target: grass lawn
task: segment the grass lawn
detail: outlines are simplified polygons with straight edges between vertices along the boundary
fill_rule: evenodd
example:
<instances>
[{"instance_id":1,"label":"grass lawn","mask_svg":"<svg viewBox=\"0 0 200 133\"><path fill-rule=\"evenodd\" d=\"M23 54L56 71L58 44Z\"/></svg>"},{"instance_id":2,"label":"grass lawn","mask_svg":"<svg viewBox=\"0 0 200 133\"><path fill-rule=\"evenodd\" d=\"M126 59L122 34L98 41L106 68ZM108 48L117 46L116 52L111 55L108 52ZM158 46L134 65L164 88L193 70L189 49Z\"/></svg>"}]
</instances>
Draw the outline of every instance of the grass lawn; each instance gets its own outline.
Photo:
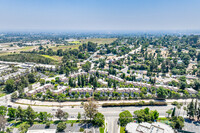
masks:
<instances>
[{"instance_id":1,"label":"grass lawn","mask_svg":"<svg viewBox=\"0 0 200 133\"><path fill-rule=\"evenodd\" d=\"M105 128L103 127L99 127L99 129L100 133L104 133Z\"/></svg>"},{"instance_id":2,"label":"grass lawn","mask_svg":"<svg viewBox=\"0 0 200 133\"><path fill-rule=\"evenodd\" d=\"M121 127L120 125L120 133L125 133L125 127Z\"/></svg>"},{"instance_id":3,"label":"grass lawn","mask_svg":"<svg viewBox=\"0 0 200 133\"><path fill-rule=\"evenodd\" d=\"M6 95L6 93L0 92L0 97L2 97Z\"/></svg>"},{"instance_id":4,"label":"grass lawn","mask_svg":"<svg viewBox=\"0 0 200 133\"><path fill-rule=\"evenodd\" d=\"M62 57L58 56L53 56L45 55L41 55L44 57L49 58L53 60L58 61L60 62L62 59Z\"/></svg>"},{"instance_id":5,"label":"grass lawn","mask_svg":"<svg viewBox=\"0 0 200 133\"><path fill-rule=\"evenodd\" d=\"M86 43L90 41L91 42L99 44L109 44L116 40L118 38L93 38L89 39L81 39L81 43Z\"/></svg>"},{"instance_id":6,"label":"grass lawn","mask_svg":"<svg viewBox=\"0 0 200 133\"><path fill-rule=\"evenodd\" d=\"M23 122L19 121L13 120L8 120L9 123L13 123L15 124L11 127L18 128L23 124L28 123L27 121L21 121ZM64 121L64 122L69 124L72 123L80 123L80 121L76 120L66 120L68 121ZM46 122L36 121L34 121L33 124L46 124ZM50 121L51 124L59 124L57 123L61 122L63 121L58 120L56 121Z\"/></svg>"},{"instance_id":7,"label":"grass lawn","mask_svg":"<svg viewBox=\"0 0 200 133\"><path fill-rule=\"evenodd\" d=\"M79 45L61 45L63 46L59 46L51 47L53 51L57 51L58 49L62 49L63 51L67 49L71 49L69 48L74 49L78 49Z\"/></svg>"}]
</instances>

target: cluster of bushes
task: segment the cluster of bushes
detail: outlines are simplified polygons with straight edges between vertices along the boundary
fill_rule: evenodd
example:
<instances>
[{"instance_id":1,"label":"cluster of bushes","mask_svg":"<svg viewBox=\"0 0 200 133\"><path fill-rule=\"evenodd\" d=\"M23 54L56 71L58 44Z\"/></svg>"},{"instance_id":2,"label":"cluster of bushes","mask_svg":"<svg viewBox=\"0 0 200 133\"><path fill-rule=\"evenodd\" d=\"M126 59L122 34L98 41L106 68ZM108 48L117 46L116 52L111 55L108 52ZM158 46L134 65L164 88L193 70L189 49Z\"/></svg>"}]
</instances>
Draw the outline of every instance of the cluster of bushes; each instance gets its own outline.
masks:
<instances>
[{"instance_id":1,"label":"cluster of bushes","mask_svg":"<svg viewBox=\"0 0 200 133\"><path fill-rule=\"evenodd\" d=\"M0 60L5 61L21 62L32 62L46 64L52 64L50 63L54 64L55 62L55 61L49 58L44 57L40 55L34 54L24 53L20 53L22 54L13 54L5 55L0 57Z\"/></svg>"},{"instance_id":2,"label":"cluster of bushes","mask_svg":"<svg viewBox=\"0 0 200 133\"><path fill-rule=\"evenodd\" d=\"M102 107L113 107L128 106L165 106L168 104L165 102L156 102L152 101L148 102L140 101L141 102L127 103L106 103L102 104Z\"/></svg>"}]
</instances>

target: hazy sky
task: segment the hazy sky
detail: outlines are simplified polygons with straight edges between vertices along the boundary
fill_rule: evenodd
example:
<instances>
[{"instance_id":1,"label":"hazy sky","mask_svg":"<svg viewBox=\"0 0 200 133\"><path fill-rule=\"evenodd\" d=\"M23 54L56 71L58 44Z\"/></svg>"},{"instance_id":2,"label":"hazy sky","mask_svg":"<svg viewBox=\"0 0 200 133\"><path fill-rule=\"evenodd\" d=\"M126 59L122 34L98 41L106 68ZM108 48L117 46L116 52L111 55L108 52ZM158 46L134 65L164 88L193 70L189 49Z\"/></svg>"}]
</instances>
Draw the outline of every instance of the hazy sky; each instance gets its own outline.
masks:
<instances>
[{"instance_id":1,"label":"hazy sky","mask_svg":"<svg viewBox=\"0 0 200 133\"><path fill-rule=\"evenodd\" d=\"M114 30L181 30L200 30L200 0L0 0L0 31L5 30L14 30L12 31L21 30L74 30L107 30L105 31Z\"/></svg>"}]
</instances>

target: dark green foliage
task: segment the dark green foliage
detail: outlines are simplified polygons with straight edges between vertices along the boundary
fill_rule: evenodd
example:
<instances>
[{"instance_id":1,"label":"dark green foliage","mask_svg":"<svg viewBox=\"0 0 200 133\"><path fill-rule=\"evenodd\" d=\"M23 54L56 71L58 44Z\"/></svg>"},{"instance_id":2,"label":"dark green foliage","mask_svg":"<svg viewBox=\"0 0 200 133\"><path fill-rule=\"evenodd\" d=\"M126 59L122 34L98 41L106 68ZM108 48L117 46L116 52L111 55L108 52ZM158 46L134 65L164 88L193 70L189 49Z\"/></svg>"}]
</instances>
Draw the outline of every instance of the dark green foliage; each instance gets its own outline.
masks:
<instances>
[{"instance_id":1,"label":"dark green foliage","mask_svg":"<svg viewBox=\"0 0 200 133\"><path fill-rule=\"evenodd\" d=\"M153 121L158 119L159 115L159 113L157 111L157 110L152 111L154 110L150 111L149 108L146 108L144 109L134 111L134 115L135 114L137 118L136 118L140 124L140 122L152 122L153 122Z\"/></svg>"},{"instance_id":2,"label":"dark green foliage","mask_svg":"<svg viewBox=\"0 0 200 133\"><path fill-rule=\"evenodd\" d=\"M64 131L66 128L66 124L63 122L59 122L61 123L58 123L57 127L57 131L60 132Z\"/></svg>"},{"instance_id":3,"label":"dark green foliage","mask_svg":"<svg viewBox=\"0 0 200 133\"><path fill-rule=\"evenodd\" d=\"M131 113L127 110L122 112L119 114L119 122L120 126L126 126L129 122L133 121L133 117Z\"/></svg>"},{"instance_id":4,"label":"dark green foliage","mask_svg":"<svg viewBox=\"0 0 200 133\"><path fill-rule=\"evenodd\" d=\"M23 53L19 54L12 54L0 56L0 60L5 61L20 62L32 62L46 64L51 64L55 63L55 61L51 59L41 56L42 55L32 54L27 53L25 54L26 53Z\"/></svg>"},{"instance_id":5,"label":"dark green foliage","mask_svg":"<svg viewBox=\"0 0 200 133\"><path fill-rule=\"evenodd\" d=\"M102 107L113 107L128 106L165 106L168 104L165 102L135 102L133 103L104 103L103 102Z\"/></svg>"},{"instance_id":6,"label":"dark green foliage","mask_svg":"<svg viewBox=\"0 0 200 133\"><path fill-rule=\"evenodd\" d=\"M174 106L171 117L174 117L175 115L176 108Z\"/></svg>"},{"instance_id":7,"label":"dark green foliage","mask_svg":"<svg viewBox=\"0 0 200 133\"><path fill-rule=\"evenodd\" d=\"M168 95L167 90L162 87L159 87L157 90L157 97L160 98L165 99L167 96Z\"/></svg>"},{"instance_id":8,"label":"dark green foliage","mask_svg":"<svg viewBox=\"0 0 200 133\"><path fill-rule=\"evenodd\" d=\"M93 119L93 123L98 126L100 127L104 125L104 119L105 121L104 115L100 113L96 113Z\"/></svg>"},{"instance_id":9,"label":"dark green foliage","mask_svg":"<svg viewBox=\"0 0 200 133\"><path fill-rule=\"evenodd\" d=\"M176 117L178 116L174 116L173 118L172 116L171 122L172 120L171 126L176 129L182 129L184 126L184 118L181 116Z\"/></svg>"}]
</instances>

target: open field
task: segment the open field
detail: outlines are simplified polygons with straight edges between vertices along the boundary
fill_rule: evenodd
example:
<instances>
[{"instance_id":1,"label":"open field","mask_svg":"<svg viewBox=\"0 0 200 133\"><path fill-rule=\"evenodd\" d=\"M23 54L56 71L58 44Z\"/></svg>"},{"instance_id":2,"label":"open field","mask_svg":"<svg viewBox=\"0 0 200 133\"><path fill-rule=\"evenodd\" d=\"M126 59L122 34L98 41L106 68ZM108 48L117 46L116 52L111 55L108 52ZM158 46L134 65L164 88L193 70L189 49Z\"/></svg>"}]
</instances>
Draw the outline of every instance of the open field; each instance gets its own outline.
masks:
<instances>
[{"instance_id":1,"label":"open field","mask_svg":"<svg viewBox=\"0 0 200 133\"><path fill-rule=\"evenodd\" d=\"M71 49L69 48L74 49L78 49L79 45L61 45L63 46L50 47L55 51L57 51L59 49L66 50L67 49Z\"/></svg>"},{"instance_id":2,"label":"open field","mask_svg":"<svg viewBox=\"0 0 200 133\"><path fill-rule=\"evenodd\" d=\"M118 38L94 38L90 39L81 39L81 43L86 43L90 41L91 42L99 44L109 44L116 40Z\"/></svg>"},{"instance_id":3,"label":"open field","mask_svg":"<svg viewBox=\"0 0 200 133\"><path fill-rule=\"evenodd\" d=\"M19 51L30 51L34 49L35 48L37 47L35 46L28 46L24 47L21 47L23 48L16 50Z\"/></svg>"},{"instance_id":4,"label":"open field","mask_svg":"<svg viewBox=\"0 0 200 133\"><path fill-rule=\"evenodd\" d=\"M81 42L79 41L72 41L68 43L72 44L81 44Z\"/></svg>"},{"instance_id":5,"label":"open field","mask_svg":"<svg viewBox=\"0 0 200 133\"><path fill-rule=\"evenodd\" d=\"M53 60L58 61L60 62L62 59L62 57L56 56L43 55L42 56Z\"/></svg>"},{"instance_id":6,"label":"open field","mask_svg":"<svg viewBox=\"0 0 200 133\"><path fill-rule=\"evenodd\" d=\"M4 93L0 92L0 97L2 97L6 95L6 93Z\"/></svg>"}]
</instances>

